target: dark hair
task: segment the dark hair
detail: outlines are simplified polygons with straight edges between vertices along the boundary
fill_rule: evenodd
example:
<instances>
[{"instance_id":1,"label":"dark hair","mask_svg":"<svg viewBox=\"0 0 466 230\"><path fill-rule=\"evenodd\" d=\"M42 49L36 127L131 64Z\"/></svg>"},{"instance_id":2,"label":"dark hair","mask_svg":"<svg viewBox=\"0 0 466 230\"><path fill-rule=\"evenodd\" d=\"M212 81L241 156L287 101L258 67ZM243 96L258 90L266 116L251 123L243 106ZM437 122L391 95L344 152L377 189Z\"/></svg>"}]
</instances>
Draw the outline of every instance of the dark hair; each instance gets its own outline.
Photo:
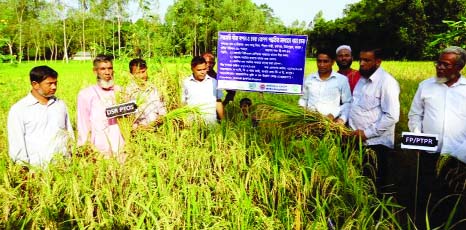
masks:
<instances>
[{"instance_id":1,"label":"dark hair","mask_svg":"<svg viewBox=\"0 0 466 230\"><path fill-rule=\"evenodd\" d=\"M359 51L362 52L372 52L374 55L375 59L382 59L382 54L383 56L382 49L373 47L364 47Z\"/></svg>"},{"instance_id":2,"label":"dark hair","mask_svg":"<svg viewBox=\"0 0 466 230\"><path fill-rule=\"evenodd\" d=\"M193 68L200 64L206 64L206 60L203 57L199 56L195 56L191 61L191 68Z\"/></svg>"},{"instance_id":3,"label":"dark hair","mask_svg":"<svg viewBox=\"0 0 466 230\"><path fill-rule=\"evenodd\" d=\"M51 77L55 79L58 78L58 73L54 70L51 68L47 66L39 66L32 68L29 75L30 77L30 81L40 83L48 77Z\"/></svg>"},{"instance_id":4,"label":"dark hair","mask_svg":"<svg viewBox=\"0 0 466 230\"><path fill-rule=\"evenodd\" d=\"M136 58L132 60L131 60L129 64L129 70L131 74L132 72L132 67L135 66L139 67L139 69L146 69L147 67L146 61L140 58Z\"/></svg>"},{"instance_id":5,"label":"dark hair","mask_svg":"<svg viewBox=\"0 0 466 230\"><path fill-rule=\"evenodd\" d=\"M239 103L240 104L240 108L243 104L245 104L249 106L253 105L252 104L252 101L248 98L242 98Z\"/></svg>"},{"instance_id":6,"label":"dark hair","mask_svg":"<svg viewBox=\"0 0 466 230\"><path fill-rule=\"evenodd\" d=\"M215 57L211 52L204 52L201 56L203 57L208 56L212 58L216 58Z\"/></svg>"},{"instance_id":7,"label":"dark hair","mask_svg":"<svg viewBox=\"0 0 466 230\"><path fill-rule=\"evenodd\" d=\"M335 53L329 50L325 49L320 49L322 50L318 50L316 53L316 57L317 59L318 55L322 54L327 55L330 59L335 60Z\"/></svg>"},{"instance_id":8,"label":"dark hair","mask_svg":"<svg viewBox=\"0 0 466 230\"><path fill-rule=\"evenodd\" d=\"M95 59L93 61L93 66L96 67L97 67L98 63L104 62L108 62L112 63L113 57L112 57L108 55L102 54L98 54L100 55L97 55Z\"/></svg>"}]
</instances>

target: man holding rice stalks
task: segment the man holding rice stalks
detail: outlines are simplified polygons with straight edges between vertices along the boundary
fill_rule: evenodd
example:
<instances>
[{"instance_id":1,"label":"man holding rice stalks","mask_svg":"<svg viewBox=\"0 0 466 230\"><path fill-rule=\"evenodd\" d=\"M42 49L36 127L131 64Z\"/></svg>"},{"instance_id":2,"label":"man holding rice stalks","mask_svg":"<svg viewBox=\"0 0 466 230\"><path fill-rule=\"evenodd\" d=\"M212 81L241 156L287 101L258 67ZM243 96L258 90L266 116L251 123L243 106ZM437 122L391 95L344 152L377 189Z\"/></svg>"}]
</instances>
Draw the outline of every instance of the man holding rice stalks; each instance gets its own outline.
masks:
<instances>
[{"instance_id":1,"label":"man holding rice stalks","mask_svg":"<svg viewBox=\"0 0 466 230\"><path fill-rule=\"evenodd\" d=\"M77 104L77 120L78 140L77 145L80 146L90 143L99 151L105 155L103 156L110 157L116 155L123 151L124 141L116 117L109 118L106 114L106 108L116 105L115 92L119 88L114 85L114 75L112 57L105 55L98 55L93 62L93 70L97 77L97 84L81 90L78 95Z\"/></svg>"},{"instance_id":2,"label":"man holding rice stalks","mask_svg":"<svg viewBox=\"0 0 466 230\"><path fill-rule=\"evenodd\" d=\"M399 119L400 109L399 95L400 91L399 85L395 78L394 78L380 67L382 61L380 49L368 48L360 50L360 71L361 77L355 87L353 94L353 100L351 104L349 115L349 126L354 130L352 135L359 138L365 146L375 151L377 155L377 164L372 164L377 166L376 179L375 181L378 188L384 183L388 154L394 147L394 142L395 126Z\"/></svg>"},{"instance_id":3,"label":"man holding rice stalks","mask_svg":"<svg viewBox=\"0 0 466 230\"><path fill-rule=\"evenodd\" d=\"M351 99L351 93L349 84L346 77L332 70L332 67L334 63L334 57L333 52L321 50L317 52L317 64L318 72L310 75L305 79L303 93L298 102L299 105L307 109L317 111L323 115L338 123L345 124L347 120Z\"/></svg>"},{"instance_id":4,"label":"man holding rice stalks","mask_svg":"<svg viewBox=\"0 0 466 230\"><path fill-rule=\"evenodd\" d=\"M182 81L182 103L191 106L199 107L202 114L203 121L207 124L214 124L217 120L217 114L219 119L223 119L224 113L223 105L221 100L223 96L222 91L217 89L217 81L207 74L207 62L202 56L195 56L191 62L192 74Z\"/></svg>"}]
</instances>

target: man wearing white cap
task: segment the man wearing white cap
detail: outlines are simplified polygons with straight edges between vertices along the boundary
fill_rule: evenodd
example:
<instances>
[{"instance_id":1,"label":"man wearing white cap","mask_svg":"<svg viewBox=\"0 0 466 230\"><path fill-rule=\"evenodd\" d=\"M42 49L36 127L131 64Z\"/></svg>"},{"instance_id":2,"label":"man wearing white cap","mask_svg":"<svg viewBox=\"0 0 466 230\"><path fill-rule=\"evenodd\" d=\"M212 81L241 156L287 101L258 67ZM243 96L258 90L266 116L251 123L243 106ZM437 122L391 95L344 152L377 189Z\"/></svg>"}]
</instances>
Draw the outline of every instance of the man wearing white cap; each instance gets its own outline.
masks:
<instances>
[{"instance_id":1,"label":"man wearing white cap","mask_svg":"<svg viewBox=\"0 0 466 230\"><path fill-rule=\"evenodd\" d=\"M339 68L338 73L339 73L346 76L350 85L351 93L353 93L353 91L356 85L360 78L360 74L358 70L352 69L351 66L353 59L351 47L347 45L340 45L336 50L336 61Z\"/></svg>"}]
</instances>

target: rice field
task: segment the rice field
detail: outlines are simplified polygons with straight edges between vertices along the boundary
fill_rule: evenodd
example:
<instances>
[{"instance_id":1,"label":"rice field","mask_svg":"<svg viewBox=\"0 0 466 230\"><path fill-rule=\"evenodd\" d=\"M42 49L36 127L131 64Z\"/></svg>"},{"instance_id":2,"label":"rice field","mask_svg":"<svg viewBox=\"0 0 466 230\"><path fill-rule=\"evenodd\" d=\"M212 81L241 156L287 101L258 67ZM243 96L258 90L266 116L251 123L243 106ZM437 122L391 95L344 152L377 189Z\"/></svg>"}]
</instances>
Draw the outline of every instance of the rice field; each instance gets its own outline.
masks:
<instances>
[{"instance_id":1,"label":"rice field","mask_svg":"<svg viewBox=\"0 0 466 230\"><path fill-rule=\"evenodd\" d=\"M28 73L33 66L47 64L59 73L57 96L65 101L71 115L72 125L76 128L76 98L79 90L95 82L91 62L72 62L67 64L60 62L23 63L18 65L0 64L0 205L0 229L400 229L405 227L399 221L403 208L389 196L381 198L376 196L374 186L370 180L362 176L362 157L369 153L357 148L353 141L342 138L345 128L337 127L318 115L304 111L297 106L298 96L238 92L234 102L226 106L226 119L216 127L188 126L179 125L191 110L180 106L180 80L190 74L189 59L148 60L150 81L157 86L165 101L168 112L163 126L131 132L131 117L119 119L127 143L126 150L128 157L122 165L117 159L103 159L99 154L85 148L73 148L73 156L69 159L58 158L46 169L37 168L27 171L9 161L6 127L7 116L10 106L27 94L30 88ZM430 62L384 61L381 66L399 81L401 88L401 115L396 132L407 131L407 114L418 83L434 74L434 65ZM238 102L243 97L251 98L261 120L257 128L242 118ZM128 60L114 62L116 82L124 86L129 81ZM306 64L306 74L316 71L316 63L309 59Z\"/></svg>"}]
</instances>

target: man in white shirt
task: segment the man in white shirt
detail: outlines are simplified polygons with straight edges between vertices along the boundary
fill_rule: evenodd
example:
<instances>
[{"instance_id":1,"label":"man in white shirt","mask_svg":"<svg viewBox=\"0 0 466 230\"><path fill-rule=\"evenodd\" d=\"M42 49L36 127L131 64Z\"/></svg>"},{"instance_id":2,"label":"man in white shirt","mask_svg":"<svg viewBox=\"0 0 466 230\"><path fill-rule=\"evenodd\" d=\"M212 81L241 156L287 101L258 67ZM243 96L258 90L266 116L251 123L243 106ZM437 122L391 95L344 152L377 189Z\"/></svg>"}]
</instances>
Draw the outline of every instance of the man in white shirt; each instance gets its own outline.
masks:
<instances>
[{"instance_id":1,"label":"man in white shirt","mask_svg":"<svg viewBox=\"0 0 466 230\"><path fill-rule=\"evenodd\" d=\"M351 98L350 86L346 77L332 70L332 67L334 63L334 57L333 52L318 51L317 56L317 64L318 72L310 75L305 79L303 93L298 102L299 105L307 109L317 111L323 115L328 117L338 123L344 124L347 120Z\"/></svg>"},{"instance_id":2,"label":"man in white shirt","mask_svg":"<svg viewBox=\"0 0 466 230\"><path fill-rule=\"evenodd\" d=\"M377 167L376 184L378 188L384 183L387 161L387 155L394 147L394 142L395 126L399 119L400 110L399 95L400 91L398 83L391 75L383 70L380 66L382 61L380 49L374 49L368 48L360 51L360 70L361 77L356 85L353 94L353 100L351 104L349 115L349 126L354 130L353 135L361 139L366 146L376 152L377 156Z\"/></svg>"},{"instance_id":3,"label":"man in white shirt","mask_svg":"<svg viewBox=\"0 0 466 230\"><path fill-rule=\"evenodd\" d=\"M61 154L67 156L69 152L68 145L68 141L74 139L73 132L68 113L67 108L64 102L54 96L57 89L57 83L58 73L54 70L47 66L36 66L30 72L30 80L32 88L29 94L11 107L8 117L8 130L9 152L10 157L13 161L24 164L29 164L33 166L46 166L52 159L55 154Z\"/></svg>"},{"instance_id":4,"label":"man in white shirt","mask_svg":"<svg viewBox=\"0 0 466 230\"><path fill-rule=\"evenodd\" d=\"M217 81L207 74L207 65L206 61L203 57L197 56L192 59L191 65L192 74L182 81L182 103L191 106L199 106L204 122L211 125L217 121L217 113L220 120L223 119L224 115L223 105L221 100L223 96L222 91L217 89Z\"/></svg>"},{"instance_id":5,"label":"man in white shirt","mask_svg":"<svg viewBox=\"0 0 466 230\"><path fill-rule=\"evenodd\" d=\"M448 154L455 157L466 164L466 125L461 125L466 123L466 105L461 104L466 101L466 80L460 73L464 66L466 61L466 54L463 48L457 47L450 47L443 50L435 64L437 76L427 79L420 83L414 98L408 115L409 119L408 124L410 131L439 135L439 144L438 152L444 154Z\"/></svg>"},{"instance_id":6,"label":"man in white shirt","mask_svg":"<svg viewBox=\"0 0 466 230\"><path fill-rule=\"evenodd\" d=\"M464 183L464 172L466 160L466 107L464 103L466 99L466 78L460 74L466 62L466 51L462 48L453 46L443 50L435 63L436 75L421 82L414 97L408 116L409 118L408 125L411 132L420 132L430 134L437 134L439 138L438 149L437 153L421 151L419 155L419 184L418 205L419 215L429 213L430 227L435 228L445 223L448 219L452 218L451 224L466 218L464 197L458 202L463 190L457 190L456 185L459 184L460 189ZM437 164L440 154L446 154L454 157L444 163L439 172ZM455 214L450 217L450 212L455 205L459 205ZM458 223L463 225L456 225L457 229L466 229L466 224Z\"/></svg>"}]
</instances>

